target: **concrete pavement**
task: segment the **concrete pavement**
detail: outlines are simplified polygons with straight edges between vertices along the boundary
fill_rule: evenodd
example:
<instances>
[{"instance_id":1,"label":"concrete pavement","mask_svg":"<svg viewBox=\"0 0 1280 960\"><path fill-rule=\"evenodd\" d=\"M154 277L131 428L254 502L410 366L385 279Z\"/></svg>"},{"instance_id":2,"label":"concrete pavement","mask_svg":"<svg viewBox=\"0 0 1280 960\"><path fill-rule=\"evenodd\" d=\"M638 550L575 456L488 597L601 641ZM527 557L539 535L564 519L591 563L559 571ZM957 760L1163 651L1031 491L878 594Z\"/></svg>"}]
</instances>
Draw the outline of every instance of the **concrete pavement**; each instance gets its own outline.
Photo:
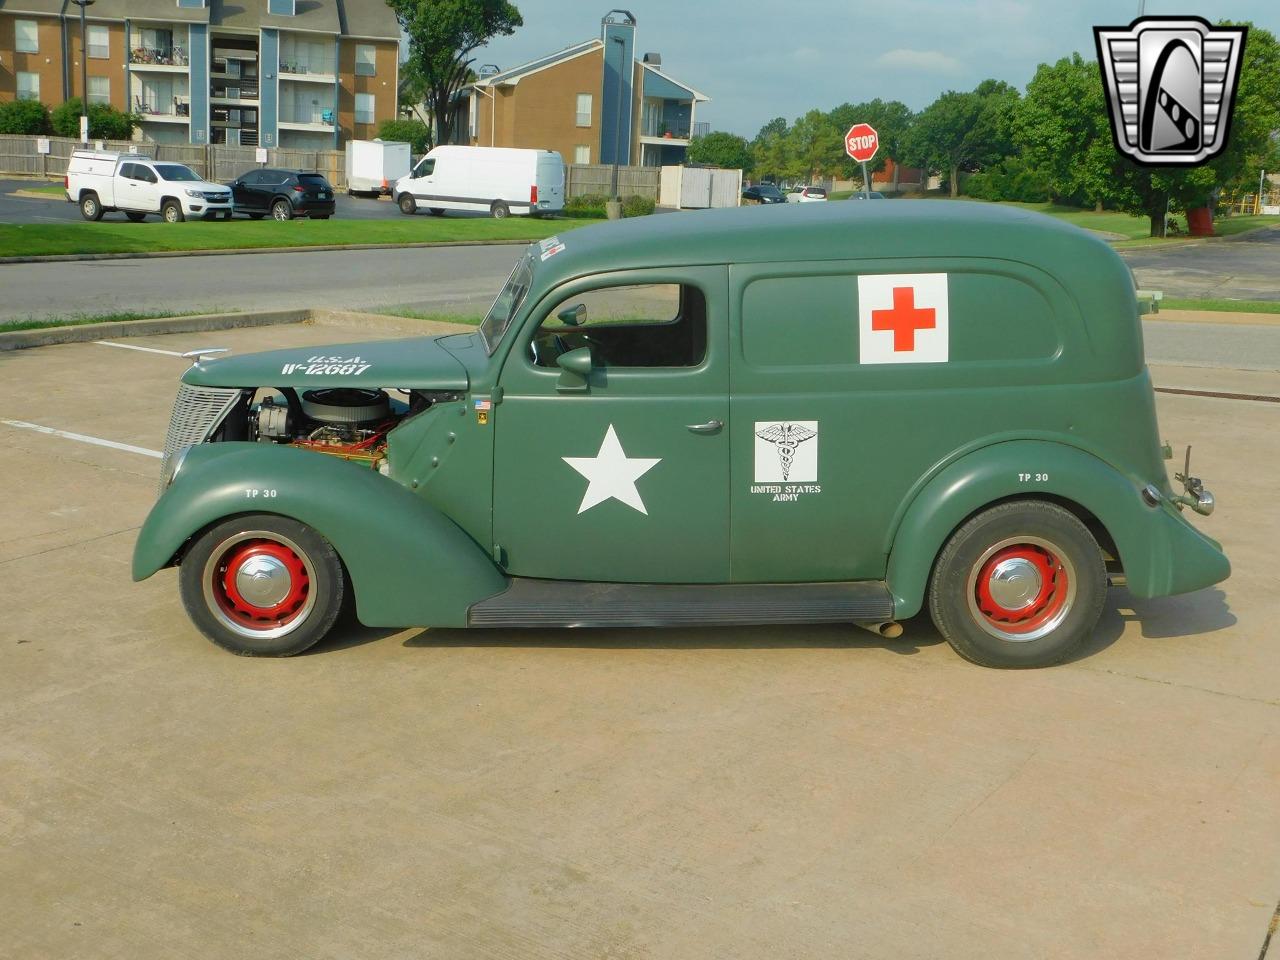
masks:
<instances>
[{"instance_id":1,"label":"concrete pavement","mask_svg":"<svg viewBox=\"0 0 1280 960\"><path fill-rule=\"evenodd\" d=\"M237 659L203 641L182 615L172 570L137 586L128 582L129 550L155 491L155 459L0 425L0 592L6 607L0 626L0 954L18 957L244 957L516 958L821 957L1255 960L1280 893L1280 663L1272 647L1280 608L1272 559L1280 522L1273 500L1278 405L1158 395L1161 430L1176 447L1194 441L1196 470L1220 499L1216 515L1192 520L1224 543L1235 573L1222 587L1156 602L1114 588L1089 655L1053 670L1001 673L962 663L921 618L895 643L843 628L571 632L355 631L307 656L281 662ZM87 343L0 355L0 415L154 449L161 445L181 359ZM221 332L217 341L240 351L353 339L351 331L305 326ZM1156 383L1236 386L1280 396L1280 375L1156 366ZM128 341L171 352L207 345L208 333Z\"/></svg>"}]
</instances>

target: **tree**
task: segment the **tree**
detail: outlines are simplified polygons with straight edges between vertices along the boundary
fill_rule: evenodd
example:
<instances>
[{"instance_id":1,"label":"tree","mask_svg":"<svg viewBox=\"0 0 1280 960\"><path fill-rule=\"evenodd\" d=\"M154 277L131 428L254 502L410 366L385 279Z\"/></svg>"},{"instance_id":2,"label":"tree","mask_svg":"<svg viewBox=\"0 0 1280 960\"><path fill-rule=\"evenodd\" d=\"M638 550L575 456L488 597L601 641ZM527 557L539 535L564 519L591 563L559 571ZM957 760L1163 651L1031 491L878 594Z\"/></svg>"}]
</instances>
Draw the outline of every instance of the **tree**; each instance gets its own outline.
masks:
<instances>
[{"instance_id":1,"label":"tree","mask_svg":"<svg viewBox=\"0 0 1280 960\"><path fill-rule=\"evenodd\" d=\"M908 164L946 173L949 178L951 197L959 195L959 171L975 171L998 161L1012 152L1011 121L1019 96L1015 89L1003 81L985 80L972 92L947 91L918 115L902 140L903 161Z\"/></svg>"},{"instance_id":2,"label":"tree","mask_svg":"<svg viewBox=\"0 0 1280 960\"><path fill-rule=\"evenodd\" d=\"M452 110L455 97L469 76L474 52L496 36L509 36L524 22L516 6L506 0L388 0L409 40L409 55L406 68L413 71L425 92L425 99L433 118L437 144L448 142L452 131Z\"/></svg>"},{"instance_id":3,"label":"tree","mask_svg":"<svg viewBox=\"0 0 1280 960\"><path fill-rule=\"evenodd\" d=\"M120 111L109 105L91 103L88 108L89 134L91 138L122 141L130 140L140 120L137 115ZM79 97L68 100L53 110L50 117L53 132L60 136L78 138L80 134L81 101Z\"/></svg>"},{"instance_id":4,"label":"tree","mask_svg":"<svg viewBox=\"0 0 1280 960\"><path fill-rule=\"evenodd\" d=\"M753 169L754 163L750 147L744 138L727 132L714 131L702 136L693 138L689 146L687 155L690 162L728 169L739 169L748 174Z\"/></svg>"},{"instance_id":5,"label":"tree","mask_svg":"<svg viewBox=\"0 0 1280 960\"><path fill-rule=\"evenodd\" d=\"M396 120L385 120L379 125L377 135L380 140L406 142L411 145L411 152L416 155L425 153L429 150L430 130L424 122L414 119L400 119Z\"/></svg>"},{"instance_id":6,"label":"tree","mask_svg":"<svg viewBox=\"0 0 1280 960\"><path fill-rule=\"evenodd\" d=\"M1149 216L1151 236L1164 236L1167 209L1185 209L1209 204L1224 186L1256 176L1258 168L1250 165L1275 150L1271 135L1280 127L1280 45L1269 31L1250 26L1241 64L1235 109L1229 130L1226 149L1217 158L1202 166L1191 168L1159 168L1143 167L1117 155L1111 172L1118 187L1115 203L1122 211Z\"/></svg>"},{"instance_id":7,"label":"tree","mask_svg":"<svg viewBox=\"0 0 1280 960\"><path fill-rule=\"evenodd\" d=\"M0 103L0 134L9 134L32 135L45 134L50 131L50 117L48 109L38 100L17 100L6 103Z\"/></svg>"},{"instance_id":8,"label":"tree","mask_svg":"<svg viewBox=\"0 0 1280 960\"><path fill-rule=\"evenodd\" d=\"M788 177L808 182L837 169L841 158L845 155L843 149L843 131L837 130L827 114L815 109L810 111L794 123L786 138L786 164L784 171Z\"/></svg>"},{"instance_id":9,"label":"tree","mask_svg":"<svg viewBox=\"0 0 1280 960\"><path fill-rule=\"evenodd\" d=\"M771 177L776 181L784 176L788 161L787 154L788 125L784 118L777 117L765 124L751 144L753 167L763 177Z\"/></svg>"},{"instance_id":10,"label":"tree","mask_svg":"<svg viewBox=\"0 0 1280 960\"><path fill-rule=\"evenodd\" d=\"M1014 143L1021 157L1040 174L1048 188L1051 200L1077 196L1095 204L1103 200L1108 188L1111 146L1111 136L1099 70L1095 62L1086 62L1078 52L1051 65L1040 64L1013 118ZM1101 143L1107 150L1094 149ZM1092 155L1092 167L1086 162Z\"/></svg>"}]
</instances>

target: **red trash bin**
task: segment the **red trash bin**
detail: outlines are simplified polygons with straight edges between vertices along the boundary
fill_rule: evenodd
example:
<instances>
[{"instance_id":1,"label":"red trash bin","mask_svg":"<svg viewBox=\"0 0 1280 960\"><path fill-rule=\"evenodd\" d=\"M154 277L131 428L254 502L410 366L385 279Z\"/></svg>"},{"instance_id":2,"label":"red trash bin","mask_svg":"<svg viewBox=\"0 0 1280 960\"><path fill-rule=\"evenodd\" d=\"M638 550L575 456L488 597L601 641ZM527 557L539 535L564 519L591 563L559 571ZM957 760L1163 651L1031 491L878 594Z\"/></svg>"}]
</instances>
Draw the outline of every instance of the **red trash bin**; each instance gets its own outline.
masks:
<instances>
[{"instance_id":1,"label":"red trash bin","mask_svg":"<svg viewBox=\"0 0 1280 960\"><path fill-rule=\"evenodd\" d=\"M1210 208L1206 206L1197 208L1187 209L1186 214L1189 235L1194 236L1214 236L1214 230L1212 214Z\"/></svg>"}]
</instances>

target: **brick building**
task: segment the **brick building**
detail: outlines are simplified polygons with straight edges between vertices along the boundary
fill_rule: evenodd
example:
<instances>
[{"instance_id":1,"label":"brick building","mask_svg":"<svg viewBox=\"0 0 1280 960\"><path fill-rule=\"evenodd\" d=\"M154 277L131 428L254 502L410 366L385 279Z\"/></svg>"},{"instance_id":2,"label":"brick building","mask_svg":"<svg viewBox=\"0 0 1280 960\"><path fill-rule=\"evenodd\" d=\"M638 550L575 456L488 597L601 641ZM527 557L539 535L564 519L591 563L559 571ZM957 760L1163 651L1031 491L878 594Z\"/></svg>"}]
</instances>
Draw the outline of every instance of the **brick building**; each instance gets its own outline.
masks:
<instances>
[{"instance_id":1,"label":"brick building","mask_svg":"<svg viewBox=\"0 0 1280 960\"><path fill-rule=\"evenodd\" d=\"M636 21L621 11L613 11L602 20L600 38L577 43L555 53L508 70L486 73L460 93L453 119L453 142L473 145L557 150L567 163L612 164L617 144L618 163L652 166L683 163L691 137L706 131L707 124L695 121L695 109L710 98L664 73L659 54L649 53L635 57Z\"/></svg>"},{"instance_id":2,"label":"brick building","mask_svg":"<svg viewBox=\"0 0 1280 960\"><path fill-rule=\"evenodd\" d=\"M349 138L373 138L378 124L397 115L399 31L395 15L383 0L97 0L87 9L87 38L81 36L79 9L71 0L0 0L0 102L20 98L38 99L52 107L81 94L81 55L87 39L88 99L141 115L137 139L161 143L223 143L332 150Z\"/></svg>"}]
</instances>

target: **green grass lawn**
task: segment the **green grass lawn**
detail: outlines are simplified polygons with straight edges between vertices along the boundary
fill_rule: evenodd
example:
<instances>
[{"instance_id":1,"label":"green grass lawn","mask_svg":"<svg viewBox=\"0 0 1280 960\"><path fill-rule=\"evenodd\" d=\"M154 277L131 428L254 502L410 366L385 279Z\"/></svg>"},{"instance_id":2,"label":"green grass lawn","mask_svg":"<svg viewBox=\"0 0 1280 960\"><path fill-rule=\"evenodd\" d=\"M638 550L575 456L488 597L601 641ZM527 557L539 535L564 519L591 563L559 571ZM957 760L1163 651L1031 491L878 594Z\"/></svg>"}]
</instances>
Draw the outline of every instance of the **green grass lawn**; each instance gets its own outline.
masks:
<instances>
[{"instance_id":1,"label":"green grass lawn","mask_svg":"<svg viewBox=\"0 0 1280 960\"><path fill-rule=\"evenodd\" d=\"M268 248L346 244L396 244L470 241L537 240L587 224L589 220L512 217L504 220L419 216L387 220L299 220L288 222L236 220L228 222L194 221L180 224L116 222L17 225L0 223L0 257L78 254Z\"/></svg>"},{"instance_id":2,"label":"green grass lawn","mask_svg":"<svg viewBox=\"0 0 1280 960\"><path fill-rule=\"evenodd\" d=\"M1274 314L1280 314L1280 301L1262 301L1219 299L1203 299L1165 298L1160 301L1160 310L1201 310L1205 311ZM1151 317L1151 319L1159 319L1158 313Z\"/></svg>"},{"instance_id":3,"label":"green grass lawn","mask_svg":"<svg viewBox=\"0 0 1280 960\"><path fill-rule=\"evenodd\" d=\"M56 198L60 199L64 199L65 195L65 190L63 186L59 184L45 184L33 183L30 185L24 185L19 188L23 193L34 193Z\"/></svg>"}]
</instances>

